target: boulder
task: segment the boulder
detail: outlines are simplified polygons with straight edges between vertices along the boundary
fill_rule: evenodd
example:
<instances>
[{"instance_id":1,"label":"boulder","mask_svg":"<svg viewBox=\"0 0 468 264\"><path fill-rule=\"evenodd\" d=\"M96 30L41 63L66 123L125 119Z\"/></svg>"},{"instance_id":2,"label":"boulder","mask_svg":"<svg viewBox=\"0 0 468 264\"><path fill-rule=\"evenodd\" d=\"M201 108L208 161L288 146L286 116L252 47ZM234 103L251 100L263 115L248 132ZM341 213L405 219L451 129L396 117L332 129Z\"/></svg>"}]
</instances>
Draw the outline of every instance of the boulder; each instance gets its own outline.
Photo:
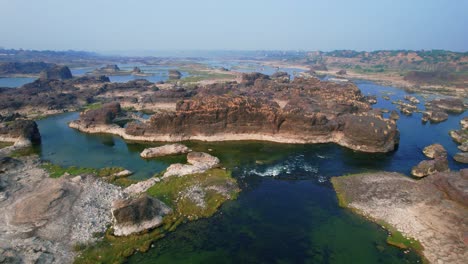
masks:
<instances>
[{"instance_id":1,"label":"boulder","mask_svg":"<svg viewBox=\"0 0 468 264\"><path fill-rule=\"evenodd\" d=\"M448 162L449 161L445 158L435 158L437 159L430 160L426 160L422 161L417 165L412 168L411 173L414 176L419 178L428 176L437 172L444 172L449 171Z\"/></svg>"},{"instance_id":2,"label":"boulder","mask_svg":"<svg viewBox=\"0 0 468 264\"><path fill-rule=\"evenodd\" d=\"M431 159L440 158L446 158L447 156L447 152L444 147L440 144L438 144L437 143L425 147L423 150L423 154L427 157Z\"/></svg>"},{"instance_id":3,"label":"boulder","mask_svg":"<svg viewBox=\"0 0 468 264\"><path fill-rule=\"evenodd\" d=\"M125 169L119 172L114 174L113 176L118 177L126 177L132 175L133 173L132 171Z\"/></svg>"},{"instance_id":4,"label":"boulder","mask_svg":"<svg viewBox=\"0 0 468 264\"><path fill-rule=\"evenodd\" d=\"M112 212L114 227L114 234L117 236L127 236L134 233L137 233L154 228L161 225L164 216L172 212L172 211L169 207L159 200L148 196L145 194L137 198L122 199L114 201L112 207Z\"/></svg>"},{"instance_id":5,"label":"boulder","mask_svg":"<svg viewBox=\"0 0 468 264\"><path fill-rule=\"evenodd\" d=\"M40 79L45 80L63 80L72 79L72 74L70 70L67 66L54 66L54 67L43 70L40 75Z\"/></svg>"},{"instance_id":6,"label":"boulder","mask_svg":"<svg viewBox=\"0 0 468 264\"><path fill-rule=\"evenodd\" d=\"M468 162L468 152L463 152L455 154L453 158L454 158L454 160L458 162L467 164Z\"/></svg>"},{"instance_id":7,"label":"boulder","mask_svg":"<svg viewBox=\"0 0 468 264\"><path fill-rule=\"evenodd\" d=\"M191 151L189 148L184 145L180 144L170 144L162 146L151 148L147 148L142 151L140 155L141 157L146 158L151 158L165 156L170 155L183 154L187 153Z\"/></svg>"}]
</instances>

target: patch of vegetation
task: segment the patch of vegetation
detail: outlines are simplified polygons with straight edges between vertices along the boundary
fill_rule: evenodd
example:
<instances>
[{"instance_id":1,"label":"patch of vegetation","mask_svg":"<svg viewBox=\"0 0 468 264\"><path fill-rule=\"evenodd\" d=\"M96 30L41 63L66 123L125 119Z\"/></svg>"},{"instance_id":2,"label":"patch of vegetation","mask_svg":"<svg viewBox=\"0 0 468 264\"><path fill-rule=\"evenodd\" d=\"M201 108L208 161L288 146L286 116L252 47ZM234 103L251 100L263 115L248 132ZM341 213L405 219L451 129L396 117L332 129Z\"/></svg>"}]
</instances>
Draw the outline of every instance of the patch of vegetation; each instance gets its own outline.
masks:
<instances>
[{"instance_id":1,"label":"patch of vegetation","mask_svg":"<svg viewBox=\"0 0 468 264\"><path fill-rule=\"evenodd\" d=\"M152 242L161 238L164 237L166 230L168 230L174 225L166 221L163 226L146 233L121 237L113 236L113 229L108 229L103 239L95 244L91 245L79 245L74 248L81 252L74 261L75 264L108 263L124 263L125 259L132 255L137 251L142 252L148 251Z\"/></svg>"},{"instance_id":2,"label":"patch of vegetation","mask_svg":"<svg viewBox=\"0 0 468 264\"><path fill-rule=\"evenodd\" d=\"M149 189L148 194L159 199L173 208L176 215L182 217L193 220L213 215L222 203L229 199L236 199L238 191L236 180L232 178L230 172L223 169L215 168L202 173L178 177L170 177L163 180ZM188 189L194 186L196 186L204 193L200 197L203 199L202 206L194 200L184 196ZM226 194L224 195L209 187L212 187L226 190Z\"/></svg>"},{"instance_id":3,"label":"patch of vegetation","mask_svg":"<svg viewBox=\"0 0 468 264\"><path fill-rule=\"evenodd\" d=\"M47 171L52 178L58 178L66 174L73 176L85 174L93 174L104 179L108 182L119 186L126 187L132 184L137 182L137 181L129 179L126 177L117 177L113 175L124 170L124 168L118 167L112 167L99 169L91 168L86 168L74 166L66 167L62 167L58 165L50 163L45 163L40 166Z\"/></svg>"},{"instance_id":4,"label":"patch of vegetation","mask_svg":"<svg viewBox=\"0 0 468 264\"><path fill-rule=\"evenodd\" d=\"M102 108L102 102L94 102L96 103L91 103L84 106L83 105L83 110L91 110L98 109Z\"/></svg>"},{"instance_id":5,"label":"patch of vegetation","mask_svg":"<svg viewBox=\"0 0 468 264\"><path fill-rule=\"evenodd\" d=\"M188 68L181 68L182 71L184 71L188 72L190 76L185 77L177 80L168 80L168 82L173 83L179 82L185 84L193 83L198 82L205 80L213 80L226 79L230 79L235 78L235 76L231 74L227 73L220 73L209 70L199 70Z\"/></svg>"},{"instance_id":6,"label":"patch of vegetation","mask_svg":"<svg viewBox=\"0 0 468 264\"><path fill-rule=\"evenodd\" d=\"M8 155L11 157L23 157L30 156L36 154L38 154L38 148L34 146L30 146L32 147L27 147L18 149L13 151Z\"/></svg>"},{"instance_id":7,"label":"patch of vegetation","mask_svg":"<svg viewBox=\"0 0 468 264\"><path fill-rule=\"evenodd\" d=\"M386 240L388 244L395 246L402 249L408 249L410 248L415 250L420 253L423 249L423 248L420 242L412 238L408 238L406 237L400 232L389 224L384 221L380 220L375 222L385 229L389 232L389 235Z\"/></svg>"},{"instance_id":8,"label":"patch of vegetation","mask_svg":"<svg viewBox=\"0 0 468 264\"><path fill-rule=\"evenodd\" d=\"M8 147L13 145L13 143L9 142L0 142L0 149L3 148Z\"/></svg>"},{"instance_id":9,"label":"patch of vegetation","mask_svg":"<svg viewBox=\"0 0 468 264\"><path fill-rule=\"evenodd\" d=\"M188 220L193 220L203 217L208 217L214 214L219 206L228 199L235 199L239 191L236 180L232 178L230 172L225 170L216 168L203 173L183 176L184 177L172 177L165 179L148 190L148 194L162 200L173 208L173 212L165 216L162 225L155 229L138 234L121 237L114 236L112 228L108 229L102 240L92 245L76 245L75 249L81 253L78 256L75 260L75 264L102 263L125 263L125 259L137 252L145 252L149 250L153 242L164 237L169 232L173 231L182 223ZM196 204L188 199L180 199L180 195L192 186L199 186L205 191L204 200L205 207L201 208ZM229 197L220 194L214 190L209 188L214 186L225 187L228 191Z\"/></svg>"}]
</instances>

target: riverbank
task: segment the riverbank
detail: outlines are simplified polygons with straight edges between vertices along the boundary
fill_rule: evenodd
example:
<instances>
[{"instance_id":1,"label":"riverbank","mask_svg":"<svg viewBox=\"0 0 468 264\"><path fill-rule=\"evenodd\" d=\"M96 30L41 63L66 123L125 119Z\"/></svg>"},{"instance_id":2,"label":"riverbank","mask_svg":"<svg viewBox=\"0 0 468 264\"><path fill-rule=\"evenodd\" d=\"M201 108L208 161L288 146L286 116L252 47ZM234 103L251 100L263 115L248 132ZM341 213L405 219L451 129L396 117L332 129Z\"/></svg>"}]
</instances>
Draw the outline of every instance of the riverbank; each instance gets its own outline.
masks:
<instances>
[{"instance_id":1,"label":"riverbank","mask_svg":"<svg viewBox=\"0 0 468 264\"><path fill-rule=\"evenodd\" d=\"M355 212L368 218L377 223L387 223L389 228L394 228L404 235L399 242L403 242L402 246L409 246L417 249L417 242L411 242L411 238L419 241L422 246L421 253L431 263L464 263L468 256L468 211L466 201L468 194L468 170L461 170L460 172L440 173L418 181L397 173L385 172L366 173L332 178L332 182L335 189L341 206L351 209Z\"/></svg>"}]
</instances>

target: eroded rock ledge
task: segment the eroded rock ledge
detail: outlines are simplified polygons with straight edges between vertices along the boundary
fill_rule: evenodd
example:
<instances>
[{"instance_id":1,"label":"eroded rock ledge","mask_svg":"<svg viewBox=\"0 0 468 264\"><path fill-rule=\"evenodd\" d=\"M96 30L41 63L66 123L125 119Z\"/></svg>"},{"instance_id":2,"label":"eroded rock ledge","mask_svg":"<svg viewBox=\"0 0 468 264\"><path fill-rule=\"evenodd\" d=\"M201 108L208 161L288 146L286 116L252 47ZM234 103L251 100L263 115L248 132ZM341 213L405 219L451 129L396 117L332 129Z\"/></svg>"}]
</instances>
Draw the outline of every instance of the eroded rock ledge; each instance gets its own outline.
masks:
<instances>
[{"instance_id":1,"label":"eroded rock ledge","mask_svg":"<svg viewBox=\"0 0 468 264\"><path fill-rule=\"evenodd\" d=\"M141 141L165 141L174 142L188 140L215 141L242 140L258 140L285 143L335 143L355 150L367 152L386 152L394 150L399 141L399 133L393 120L386 119L372 111L366 97L362 95L357 87L352 83L340 84L320 81L314 78L297 78L291 83L278 82L265 75L258 74L246 76L244 84L228 83L221 86L218 84L200 88L197 96L191 99L178 101L175 112L158 112L145 122L130 122L124 129L107 120L91 120L88 113L81 113L80 119L70 123L70 127L89 133L109 133L119 135L126 139ZM93 112L99 116L108 116L112 115L106 106L101 109L102 113Z\"/></svg>"},{"instance_id":2,"label":"eroded rock ledge","mask_svg":"<svg viewBox=\"0 0 468 264\"><path fill-rule=\"evenodd\" d=\"M447 172L437 173L421 180L414 180L401 174L389 172L380 172L338 177L332 179L333 185L338 194L339 199L342 205L353 209L359 213L378 222L384 221L405 235L418 240L423 246L423 253L430 263L465 263L468 258L467 242L468 218L468 169L457 172Z\"/></svg>"}]
</instances>

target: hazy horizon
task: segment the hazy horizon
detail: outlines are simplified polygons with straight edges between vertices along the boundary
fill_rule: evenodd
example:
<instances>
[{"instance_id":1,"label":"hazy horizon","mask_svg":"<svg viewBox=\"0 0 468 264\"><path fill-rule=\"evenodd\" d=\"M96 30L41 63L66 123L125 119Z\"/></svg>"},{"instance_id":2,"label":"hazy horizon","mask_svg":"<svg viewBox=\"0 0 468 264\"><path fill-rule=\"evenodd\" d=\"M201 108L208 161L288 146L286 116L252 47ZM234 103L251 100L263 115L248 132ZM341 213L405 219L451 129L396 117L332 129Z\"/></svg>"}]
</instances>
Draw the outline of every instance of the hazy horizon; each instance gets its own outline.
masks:
<instances>
[{"instance_id":1,"label":"hazy horizon","mask_svg":"<svg viewBox=\"0 0 468 264\"><path fill-rule=\"evenodd\" d=\"M98 1L87 0L68 2L53 0L36 1L20 0L14 1L0 0L0 35L0 47L16 49L53 50L83 50L105 54L140 53L160 51L173 52L196 51L258 51L262 50L301 51L324 51L348 49L362 51L385 50L425 50L440 49L463 52L468 51L468 17L465 13L468 8L468 1L445 2L437 0L391 1L373 1L369 0L355 1L334 0L330 1L317 1L295 0L287 2L272 0L223 2L211 0L170 2L142 0L137 2L104 0Z\"/></svg>"}]
</instances>

